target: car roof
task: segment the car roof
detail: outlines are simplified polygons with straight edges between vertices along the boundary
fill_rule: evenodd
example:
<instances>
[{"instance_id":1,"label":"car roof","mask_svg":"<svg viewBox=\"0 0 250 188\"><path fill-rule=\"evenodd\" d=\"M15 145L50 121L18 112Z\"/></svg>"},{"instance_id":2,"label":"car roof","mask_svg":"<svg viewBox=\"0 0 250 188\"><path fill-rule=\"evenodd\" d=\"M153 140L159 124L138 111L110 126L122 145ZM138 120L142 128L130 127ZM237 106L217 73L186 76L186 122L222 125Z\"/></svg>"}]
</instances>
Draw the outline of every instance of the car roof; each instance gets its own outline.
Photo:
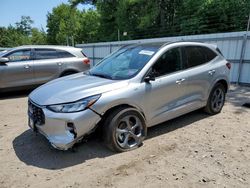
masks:
<instances>
[{"instance_id":1,"label":"car roof","mask_svg":"<svg viewBox=\"0 0 250 188\"><path fill-rule=\"evenodd\" d=\"M47 49L48 48L53 49L57 49L72 50L78 49L80 48L76 48L71 46L67 46L53 45L22 45L24 46L19 46L12 49L18 49L33 48L43 48Z\"/></svg>"},{"instance_id":2,"label":"car roof","mask_svg":"<svg viewBox=\"0 0 250 188\"><path fill-rule=\"evenodd\" d=\"M177 41L161 42L152 42L140 43L132 44L124 46L122 47L135 47L139 46L146 47L154 47L159 49L157 50L161 49L161 48L171 44L178 44L186 46L187 45L192 45L205 46L207 47L216 49L217 47L217 45L215 44L210 44L202 42L192 41L188 41L180 40L182 41Z\"/></svg>"}]
</instances>

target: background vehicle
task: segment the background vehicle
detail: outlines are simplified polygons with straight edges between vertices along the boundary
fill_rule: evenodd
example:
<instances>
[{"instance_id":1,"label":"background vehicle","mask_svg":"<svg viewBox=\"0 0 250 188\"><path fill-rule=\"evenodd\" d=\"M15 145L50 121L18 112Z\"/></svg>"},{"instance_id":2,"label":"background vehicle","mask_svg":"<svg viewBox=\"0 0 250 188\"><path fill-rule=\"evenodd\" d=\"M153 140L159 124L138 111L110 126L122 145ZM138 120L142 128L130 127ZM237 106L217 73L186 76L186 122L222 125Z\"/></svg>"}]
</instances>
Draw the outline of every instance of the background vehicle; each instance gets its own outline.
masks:
<instances>
[{"instance_id":1,"label":"background vehicle","mask_svg":"<svg viewBox=\"0 0 250 188\"><path fill-rule=\"evenodd\" d=\"M4 52L0 54L0 90L11 90L21 88L25 88L36 85L40 85L49 81L56 78L67 75L87 70L90 66L89 64L89 60L84 54L80 48L69 47L65 46L36 46L32 45L30 46L23 46L11 49Z\"/></svg>"},{"instance_id":2,"label":"background vehicle","mask_svg":"<svg viewBox=\"0 0 250 188\"><path fill-rule=\"evenodd\" d=\"M67 77L55 80L42 86L31 93L29 97L29 124L31 128L45 135L54 147L65 150L71 147L85 136L95 130L99 125L103 131L105 141L109 148L116 151L127 151L139 147L146 136L147 132L147 127L153 126L197 109L203 108L210 114L216 114L221 111L225 100L225 95L228 89L230 64L216 49L214 45L192 42L177 42L165 44L143 44L127 46L110 55L95 66L88 72L84 74L77 74Z\"/></svg>"}]
</instances>

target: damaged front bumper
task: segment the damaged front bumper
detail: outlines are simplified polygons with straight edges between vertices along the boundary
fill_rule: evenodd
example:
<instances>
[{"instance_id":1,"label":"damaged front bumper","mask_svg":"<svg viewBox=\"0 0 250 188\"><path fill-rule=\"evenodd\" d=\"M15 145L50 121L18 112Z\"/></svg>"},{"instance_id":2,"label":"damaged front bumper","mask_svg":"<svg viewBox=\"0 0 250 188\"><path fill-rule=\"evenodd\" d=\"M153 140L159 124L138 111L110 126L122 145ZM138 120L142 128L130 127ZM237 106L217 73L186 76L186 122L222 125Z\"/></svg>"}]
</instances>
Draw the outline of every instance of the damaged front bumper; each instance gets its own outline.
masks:
<instances>
[{"instance_id":1,"label":"damaged front bumper","mask_svg":"<svg viewBox=\"0 0 250 188\"><path fill-rule=\"evenodd\" d=\"M62 150L66 150L70 148L77 142L81 140L83 136L89 134L95 128L97 123L100 121L101 117L97 114L89 109L80 112L70 113L56 113L49 110L46 107L40 106L30 101L28 113L29 117L29 127L36 132L38 132L45 136L54 148Z\"/></svg>"}]
</instances>

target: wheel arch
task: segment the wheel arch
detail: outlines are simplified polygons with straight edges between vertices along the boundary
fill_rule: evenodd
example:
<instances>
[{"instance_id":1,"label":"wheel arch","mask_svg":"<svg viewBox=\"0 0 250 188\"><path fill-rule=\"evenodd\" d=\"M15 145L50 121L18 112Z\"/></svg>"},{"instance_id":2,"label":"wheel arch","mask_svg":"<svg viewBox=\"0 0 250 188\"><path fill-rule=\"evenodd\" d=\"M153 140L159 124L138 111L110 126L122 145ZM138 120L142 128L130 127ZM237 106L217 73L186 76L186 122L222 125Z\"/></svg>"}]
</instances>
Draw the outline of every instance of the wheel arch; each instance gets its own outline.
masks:
<instances>
[{"instance_id":1,"label":"wheel arch","mask_svg":"<svg viewBox=\"0 0 250 188\"><path fill-rule=\"evenodd\" d=\"M139 113L141 113L145 120L146 118L146 117L143 111L136 106L136 105L125 103L120 103L122 104L117 104L110 107L104 112L102 116L104 117L111 113L113 111L119 108L132 108L136 109Z\"/></svg>"},{"instance_id":2,"label":"wheel arch","mask_svg":"<svg viewBox=\"0 0 250 188\"><path fill-rule=\"evenodd\" d=\"M226 94L229 88L229 85L227 81L225 79L221 79L217 81L214 85L218 83L220 83L224 86Z\"/></svg>"},{"instance_id":3,"label":"wheel arch","mask_svg":"<svg viewBox=\"0 0 250 188\"><path fill-rule=\"evenodd\" d=\"M60 77L64 76L66 73L70 72L74 73L78 73L79 71L79 70L71 68L72 69L66 69L61 72L59 76Z\"/></svg>"},{"instance_id":4,"label":"wheel arch","mask_svg":"<svg viewBox=\"0 0 250 188\"><path fill-rule=\"evenodd\" d=\"M143 117L145 119L145 123L146 121L147 123L145 113L139 108L135 105L126 103L119 103L121 104L116 104L107 108L102 114L101 112L101 118L99 122L97 124L97 128L101 128L103 126L99 126L104 123L104 122L107 118L113 111L118 109L121 108L121 109L124 108L132 108L139 112Z\"/></svg>"}]
</instances>

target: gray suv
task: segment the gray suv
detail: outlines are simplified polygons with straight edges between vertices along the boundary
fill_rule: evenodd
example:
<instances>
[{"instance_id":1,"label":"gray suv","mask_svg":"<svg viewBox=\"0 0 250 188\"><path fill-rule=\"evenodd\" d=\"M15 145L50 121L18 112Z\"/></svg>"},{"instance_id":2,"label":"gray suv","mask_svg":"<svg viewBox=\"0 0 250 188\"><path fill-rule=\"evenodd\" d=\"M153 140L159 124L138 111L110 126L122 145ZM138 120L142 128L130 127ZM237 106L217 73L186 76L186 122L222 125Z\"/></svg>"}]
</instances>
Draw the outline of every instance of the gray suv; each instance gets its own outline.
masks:
<instances>
[{"instance_id":1,"label":"gray suv","mask_svg":"<svg viewBox=\"0 0 250 188\"><path fill-rule=\"evenodd\" d=\"M0 91L11 90L21 88L26 88L35 85L40 85L53 79L63 76L87 70L90 66L89 64L89 60L84 54L80 48L69 47L65 46L36 46L33 45L29 46L23 46L11 49L8 50L0 54Z\"/></svg>"},{"instance_id":2,"label":"gray suv","mask_svg":"<svg viewBox=\"0 0 250 188\"><path fill-rule=\"evenodd\" d=\"M34 90L29 96L29 125L33 130L43 134L55 148L66 150L71 147L85 136L91 133L98 127L102 130L104 141L110 149L120 152L134 149L140 146L145 138L147 133L147 128L195 110L202 108L209 114L216 114L221 111L225 100L225 95L229 86L229 74L231 65L221 54L215 46L208 44L192 42L174 42L176 43L158 44L142 44L127 46L122 48L104 59L87 72L75 74L70 76L54 80Z\"/></svg>"}]
</instances>

